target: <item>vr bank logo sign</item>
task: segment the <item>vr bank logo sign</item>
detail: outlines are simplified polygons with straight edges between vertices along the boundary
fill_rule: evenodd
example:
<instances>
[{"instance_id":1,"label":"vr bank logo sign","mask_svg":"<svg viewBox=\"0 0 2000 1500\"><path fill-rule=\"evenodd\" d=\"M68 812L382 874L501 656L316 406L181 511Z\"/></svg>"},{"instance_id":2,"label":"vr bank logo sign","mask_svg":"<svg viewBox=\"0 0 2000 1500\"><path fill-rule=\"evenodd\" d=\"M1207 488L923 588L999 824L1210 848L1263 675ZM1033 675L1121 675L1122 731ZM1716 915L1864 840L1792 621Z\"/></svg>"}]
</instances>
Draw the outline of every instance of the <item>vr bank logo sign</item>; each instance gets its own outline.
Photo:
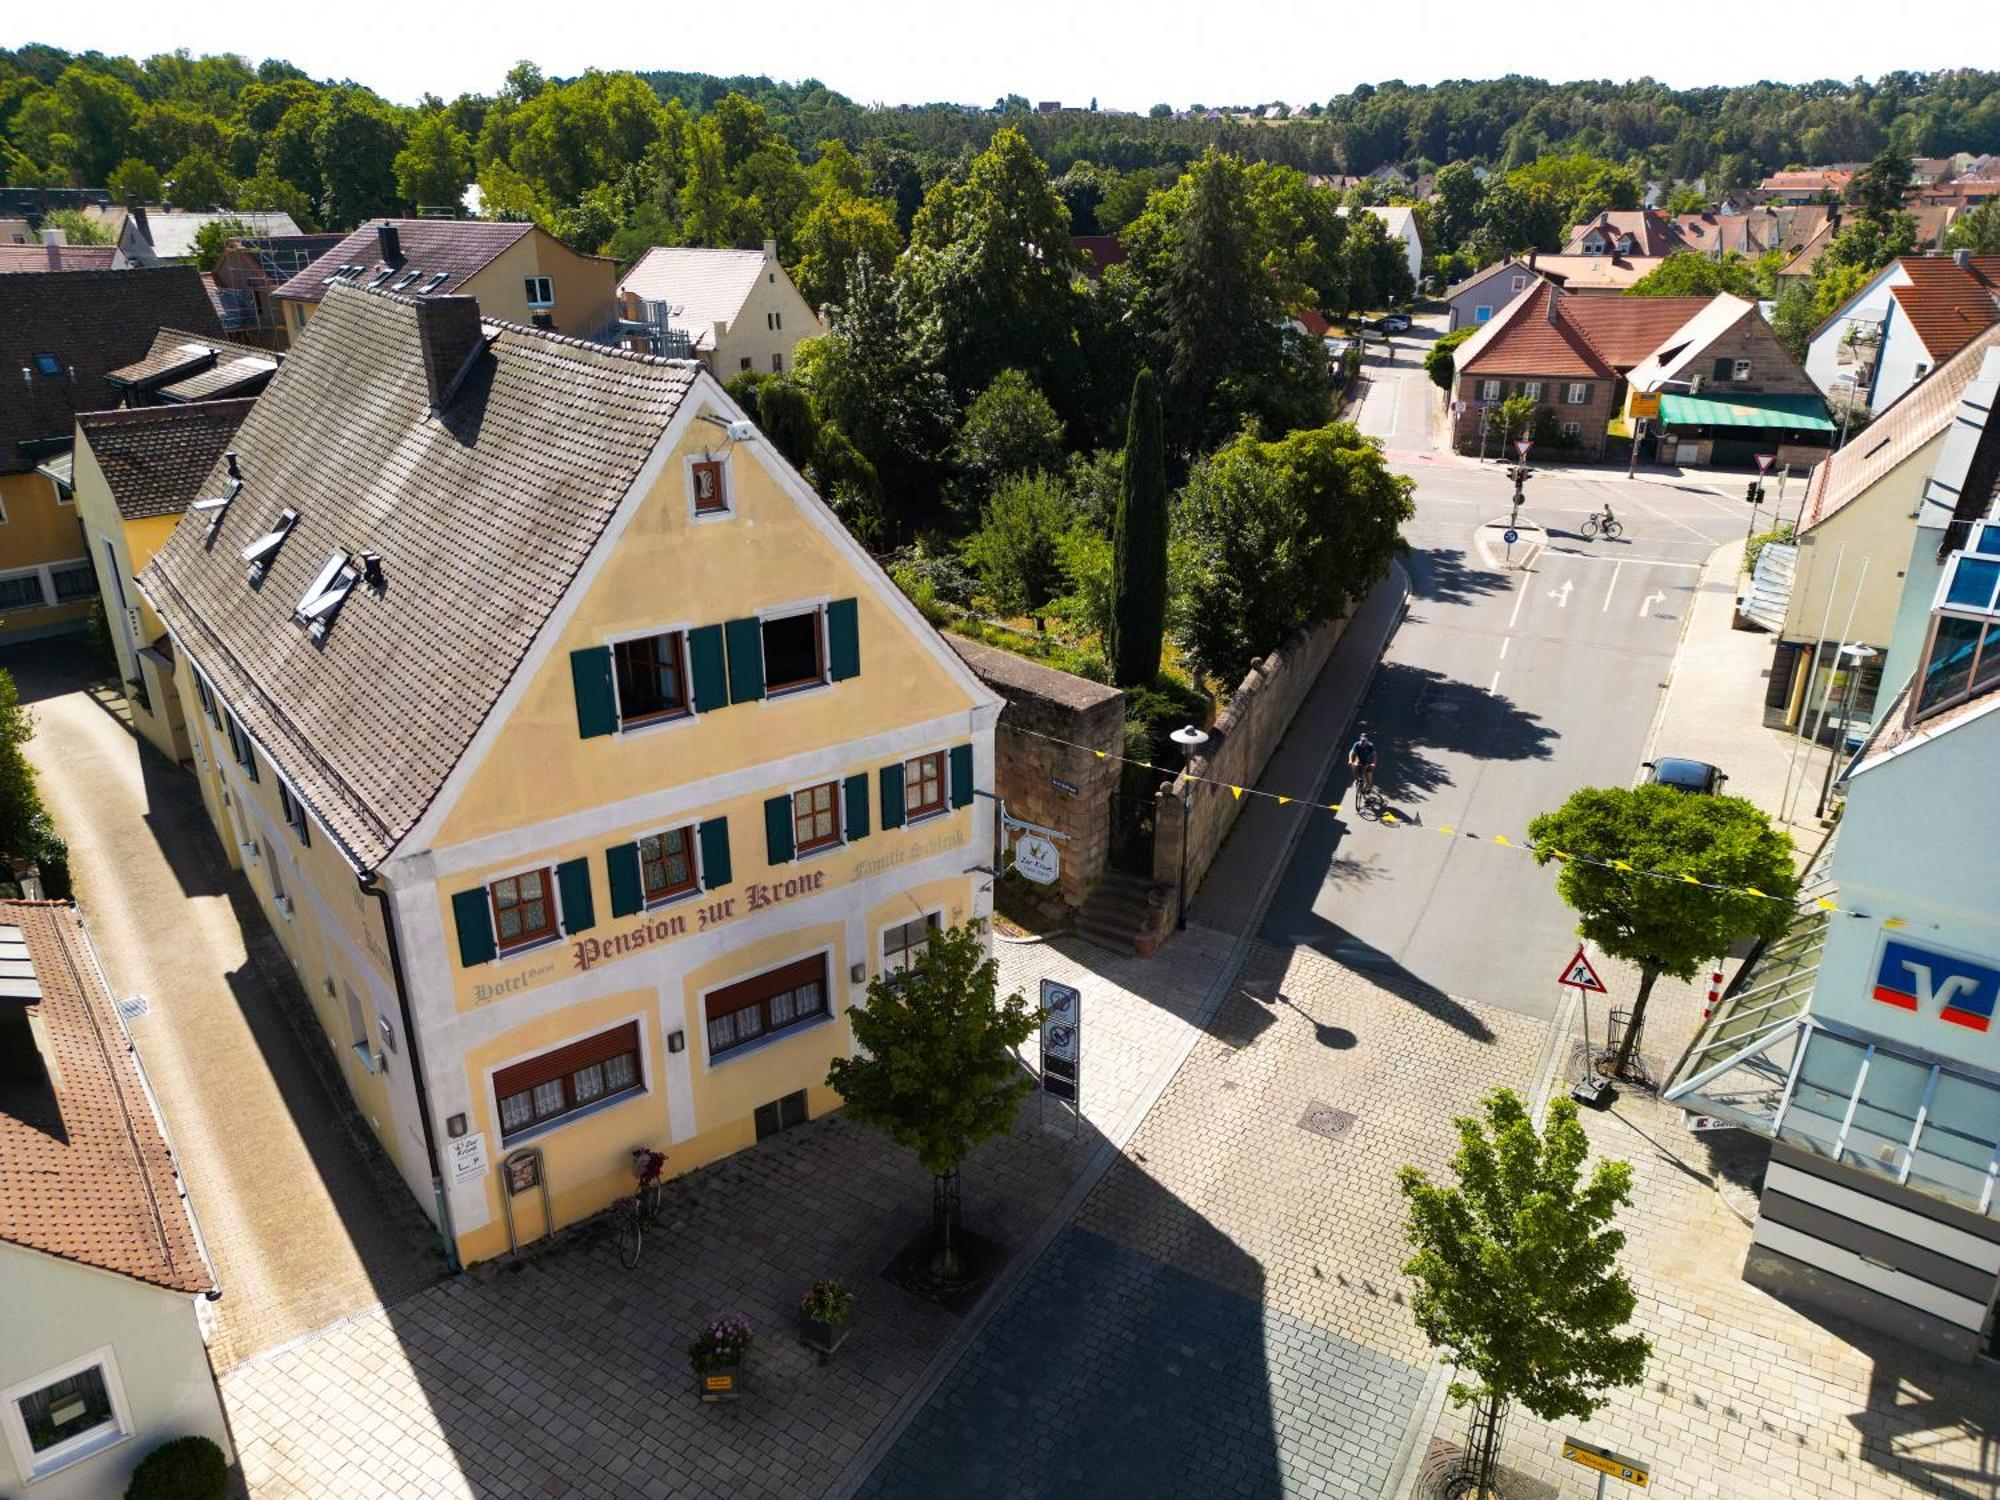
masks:
<instances>
[{"instance_id":1,"label":"vr bank logo sign","mask_svg":"<svg viewBox=\"0 0 2000 1500\"><path fill-rule=\"evenodd\" d=\"M1885 941L1872 995L1879 1001L1983 1032L1990 1029L2000 991L2000 970L1968 960L1941 954L1893 939Z\"/></svg>"}]
</instances>

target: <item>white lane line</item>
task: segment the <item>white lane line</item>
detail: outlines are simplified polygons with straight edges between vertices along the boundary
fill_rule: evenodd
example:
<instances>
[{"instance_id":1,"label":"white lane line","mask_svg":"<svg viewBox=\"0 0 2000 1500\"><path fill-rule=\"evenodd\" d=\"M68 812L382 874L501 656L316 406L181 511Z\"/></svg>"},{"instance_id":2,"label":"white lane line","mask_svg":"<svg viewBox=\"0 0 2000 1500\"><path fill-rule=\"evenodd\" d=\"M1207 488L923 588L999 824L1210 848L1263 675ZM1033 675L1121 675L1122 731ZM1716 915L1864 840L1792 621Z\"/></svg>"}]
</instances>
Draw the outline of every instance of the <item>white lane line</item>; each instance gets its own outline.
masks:
<instances>
[{"instance_id":1,"label":"white lane line","mask_svg":"<svg viewBox=\"0 0 2000 1500\"><path fill-rule=\"evenodd\" d=\"M1648 504L1636 495L1627 496L1631 504L1653 516L1679 528L1700 539L1708 546L1712 548L1719 544L1716 539L1676 518Z\"/></svg>"},{"instance_id":2,"label":"white lane line","mask_svg":"<svg viewBox=\"0 0 2000 1500\"><path fill-rule=\"evenodd\" d=\"M1617 584L1622 568L1622 559L1615 566L1600 612L1607 612Z\"/></svg>"},{"instance_id":3,"label":"white lane line","mask_svg":"<svg viewBox=\"0 0 2000 1500\"><path fill-rule=\"evenodd\" d=\"M1707 565L1700 562L1689 562L1660 558L1636 557L1618 557L1563 548L1549 548L1551 552L1563 559L1602 563L1621 564L1625 561L1631 561L1637 566L1665 567L1698 571Z\"/></svg>"},{"instance_id":4,"label":"white lane line","mask_svg":"<svg viewBox=\"0 0 2000 1500\"><path fill-rule=\"evenodd\" d=\"M1502 640L1499 654L1502 661L1507 657L1509 648L1511 644L1511 637L1507 637Z\"/></svg>"},{"instance_id":5,"label":"white lane line","mask_svg":"<svg viewBox=\"0 0 2000 1500\"><path fill-rule=\"evenodd\" d=\"M1517 598L1510 617L1508 629L1512 631L1517 621L1527 594L1528 573L1524 570L1521 575L1520 586L1517 590Z\"/></svg>"},{"instance_id":6,"label":"white lane line","mask_svg":"<svg viewBox=\"0 0 2000 1500\"><path fill-rule=\"evenodd\" d=\"M1499 670L1496 669L1489 687L1489 693L1496 693L1501 674Z\"/></svg>"}]
</instances>

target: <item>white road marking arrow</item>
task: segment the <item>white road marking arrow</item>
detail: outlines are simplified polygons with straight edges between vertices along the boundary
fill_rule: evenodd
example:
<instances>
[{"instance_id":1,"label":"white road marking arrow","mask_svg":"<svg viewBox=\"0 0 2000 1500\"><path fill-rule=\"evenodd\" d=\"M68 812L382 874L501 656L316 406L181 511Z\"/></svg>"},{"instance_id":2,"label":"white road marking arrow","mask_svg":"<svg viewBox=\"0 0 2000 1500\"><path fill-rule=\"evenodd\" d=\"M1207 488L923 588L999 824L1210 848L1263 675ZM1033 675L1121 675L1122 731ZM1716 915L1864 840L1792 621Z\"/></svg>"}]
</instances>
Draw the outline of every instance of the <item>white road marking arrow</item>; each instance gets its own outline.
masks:
<instances>
[{"instance_id":1,"label":"white road marking arrow","mask_svg":"<svg viewBox=\"0 0 2000 1500\"><path fill-rule=\"evenodd\" d=\"M1643 599L1639 608L1639 616L1643 618L1649 616L1655 603L1664 603L1666 598L1665 593L1658 591L1651 592Z\"/></svg>"},{"instance_id":2,"label":"white road marking arrow","mask_svg":"<svg viewBox=\"0 0 2000 1500\"><path fill-rule=\"evenodd\" d=\"M1573 588L1573 580L1566 579L1559 589L1548 590L1549 597L1555 599L1559 608L1566 606Z\"/></svg>"}]
</instances>

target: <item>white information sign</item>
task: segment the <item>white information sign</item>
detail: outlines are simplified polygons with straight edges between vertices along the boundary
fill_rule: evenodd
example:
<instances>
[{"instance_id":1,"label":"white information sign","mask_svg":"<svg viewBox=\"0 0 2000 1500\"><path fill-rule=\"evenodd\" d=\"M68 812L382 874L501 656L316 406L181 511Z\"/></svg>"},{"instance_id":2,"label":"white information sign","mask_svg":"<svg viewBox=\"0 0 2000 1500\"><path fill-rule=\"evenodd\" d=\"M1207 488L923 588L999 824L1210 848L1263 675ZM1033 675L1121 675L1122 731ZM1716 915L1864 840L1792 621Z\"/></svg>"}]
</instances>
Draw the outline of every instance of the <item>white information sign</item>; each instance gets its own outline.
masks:
<instances>
[{"instance_id":1,"label":"white information sign","mask_svg":"<svg viewBox=\"0 0 2000 1500\"><path fill-rule=\"evenodd\" d=\"M464 1184L482 1179L489 1170L484 1133L475 1132L449 1141L454 1184Z\"/></svg>"},{"instance_id":2,"label":"white information sign","mask_svg":"<svg viewBox=\"0 0 2000 1500\"><path fill-rule=\"evenodd\" d=\"M1059 878L1060 864L1059 853L1053 841L1038 833L1025 832L1015 841L1014 868L1026 879L1044 885L1055 882Z\"/></svg>"}]
</instances>

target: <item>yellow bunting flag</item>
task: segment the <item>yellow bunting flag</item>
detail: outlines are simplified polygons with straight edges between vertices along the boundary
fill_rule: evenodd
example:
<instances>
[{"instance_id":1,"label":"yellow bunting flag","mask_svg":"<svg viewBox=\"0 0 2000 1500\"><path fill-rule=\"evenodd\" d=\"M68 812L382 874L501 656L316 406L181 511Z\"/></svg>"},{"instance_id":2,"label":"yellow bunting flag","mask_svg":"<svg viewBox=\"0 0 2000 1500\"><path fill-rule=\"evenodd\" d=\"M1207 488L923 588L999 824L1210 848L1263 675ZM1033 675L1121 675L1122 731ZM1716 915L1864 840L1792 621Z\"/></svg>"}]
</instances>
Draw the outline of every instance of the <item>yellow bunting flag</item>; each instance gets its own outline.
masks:
<instances>
[{"instance_id":1,"label":"yellow bunting flag","mask_svg":"<svg viewBox=\"0 0 2000 1500\"><path fill-rule=\"evenodd\" d=\"M1621 871L1628 872L1633 871L1633 866L1623 860L1613 859L1608 862L1612 867Z\"/></svg>"},{"instance_id":2,"label":"yellow bunting flag","mask_svg":"<svg viewBox=\"0 0 2000 1500\"><path fill-rule=\"evenodd\" d=\"M1826 910L1831 911L1836 911L1840 910L1836 902L1829 898L1823 896L1816 898L1817 905Z\"/></svg>"},{"instance_id":3,"label":"yellow bunting flag","mask_svg":"<svg viewBox=\"0 0 2000 1500\"><path fill-rule=\"evenodd\" d=\"M1287 805L1292 799L1286 796L1279 795L1276 799L1279 806Z\"/></svg>"},{"instance_id":4,"label":"yellow bunting flag","mask_svg":"<svg viewBox=\"0 0 2000 1500\"><path fill-rule=\"evenodd\" d=\"M1504 835L1495 835L1492 840L1498 844L1511 846L1508 838Z\"/></svg>"},{"instance_id":5,"label":"yellow bunting flag","mask_svg":"<svg viewBox=\"0 0 2000 1500\"><path fill-rule=\"evenodd\" d=\"M1240 801L1243 794L1244 790L1241 786L1231 785L1229 788L1232 794L1233 798Z\"/></svg>"}]
</instances>

